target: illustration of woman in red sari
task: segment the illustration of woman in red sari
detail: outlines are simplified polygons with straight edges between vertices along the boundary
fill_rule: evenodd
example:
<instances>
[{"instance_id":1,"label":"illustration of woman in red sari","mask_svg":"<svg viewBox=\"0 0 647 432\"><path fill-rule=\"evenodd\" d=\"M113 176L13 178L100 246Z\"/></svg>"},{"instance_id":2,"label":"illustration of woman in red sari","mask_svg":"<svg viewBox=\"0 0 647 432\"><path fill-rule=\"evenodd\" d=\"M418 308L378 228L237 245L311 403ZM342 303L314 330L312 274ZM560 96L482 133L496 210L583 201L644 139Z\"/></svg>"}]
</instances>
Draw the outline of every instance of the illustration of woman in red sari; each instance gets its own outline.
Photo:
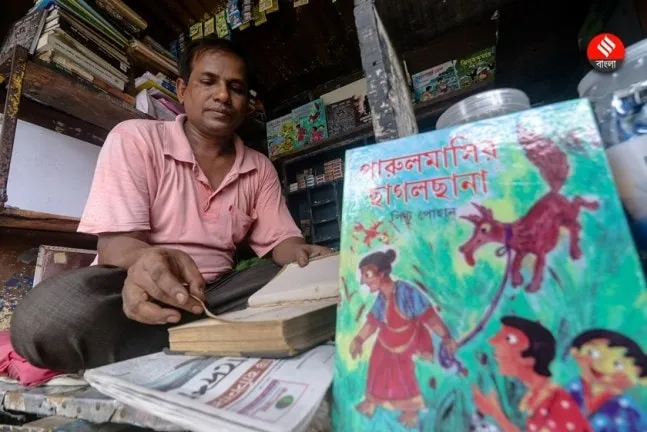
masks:
<instances>
[{"instance_id":1,"label":"illustration of woman in red sari","mask_svg":"<svg viewBox=\"0 0 647 432\"><path fill-rule=\"evenodd\" d=\"M446 349L453 355L457 345L446 326L437 314L426 295L417 287L403 280L395 280L391 278L392 265L397 256L393 249L385 252L374 252L362 259L359 265L361 276L360 283L369 287L372 292L377 292L377 298L363 326L351 343L350 352L353 358L361 355L363 346L369 337L376 333L376 339L370 356L365 399L355 408L366 416L371 417L378 406L391 411L402 411L398 421L407 427L415 427L418 422L418 411L425 407L415 373L414 355L429 360L433 360L434 349L430 332L434 332L441 337Z\"/></svg>"}]
</instances>

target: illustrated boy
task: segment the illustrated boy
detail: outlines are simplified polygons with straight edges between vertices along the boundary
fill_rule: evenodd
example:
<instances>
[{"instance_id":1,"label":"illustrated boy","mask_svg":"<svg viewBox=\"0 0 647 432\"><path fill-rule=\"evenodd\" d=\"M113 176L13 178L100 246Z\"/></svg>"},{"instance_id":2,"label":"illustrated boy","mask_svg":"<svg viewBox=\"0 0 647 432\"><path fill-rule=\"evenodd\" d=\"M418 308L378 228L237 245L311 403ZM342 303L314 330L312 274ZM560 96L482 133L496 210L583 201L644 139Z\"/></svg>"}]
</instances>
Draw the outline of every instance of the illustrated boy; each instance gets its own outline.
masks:
<instances>
[{"instance_id":1,"label":"illustrated boy","mask_svg":"<svg viewBox=\"0 0 647 432\"><path fill-rule=\"evenodd\" d=\"M420 99L421 102L425 102L431 100L433 97L432 88L431 86L427 86L421 96Z\"/></svg>"},{"instance_id":2,"label":"illustrated boy","mask_svg":"<svg viewBox=\"0 0 647 432\"><path fill-rule=\"evenodd\" d=\"M571 395L559 386L551 381L551 373L549 367L555 357L556 349L556 342L550 331L537 322L520 317L506 316L501 319L502 327L489 341L494 350L494 356L501 375L519 380L527 389L517 408L526 415L526 426L521 430L506 416L495 393L491 392L486 395L477 387L473 386L473 399L478 412L494 419L503 432L518 432L522 430L531 432L588 432L592 431L588 421L579 410L575 401Z\"/></svg>"},{"instance_id":3,"label":"illustrated boy","mask_svg":"<svg viewBox=\"0 0 647 432\"><path fill-rule=\"evenodd\" d=\"M300 143L304 141L305 141L306 137L307 130L300 125L300 123L298 123L296 124L297 134L297 141Z\"/></svg>"},{"instance_id":4,"label":"illustrated boy","mask_svg":"<svg viewBox=\"0 0 647 432\"><path fill-rule=\"evenodd\" d=\"M587 415L594 430L608 432L647 431L647 416L644 409L626 395L626 391L634 387L647 385L647 358L638 344L626 336L610 330L592 329L582 333L573 340L570 351L580 370L580 378L569 386L569 391L578 404L582 412Z\"/></svg>"},{"instance_id":5,"label":"illustrated boy","mask_svg":"<svg viewBox=\"0 0 647 432\"><path fill-rule=\"evenodd\" d=\"M319 129L319 127L315 126L313 126L312 131L312 141L315 143L322 141L324 138L323 128Z\"/></svg>"}]
</instances>

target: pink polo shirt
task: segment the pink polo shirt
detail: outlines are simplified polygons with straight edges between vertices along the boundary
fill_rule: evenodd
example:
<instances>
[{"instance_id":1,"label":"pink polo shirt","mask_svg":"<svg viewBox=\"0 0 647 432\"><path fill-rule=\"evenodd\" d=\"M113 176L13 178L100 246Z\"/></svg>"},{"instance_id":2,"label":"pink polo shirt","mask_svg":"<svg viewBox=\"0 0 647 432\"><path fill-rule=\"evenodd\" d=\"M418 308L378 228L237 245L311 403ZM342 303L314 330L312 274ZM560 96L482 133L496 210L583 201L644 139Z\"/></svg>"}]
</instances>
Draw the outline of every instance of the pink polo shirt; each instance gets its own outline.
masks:
<instances>
[{"instance_id":1,"label":"pink polo shirt","mask_svg":"<svg viewBox=\"0 0 647 432\"><path fill-rule=\"evenodd\" d=\"M264 256L284 239L302 236L287 208L276 171L267 157L245 146L240 138L236 137L236 157L232 168L215 192L197 163L183 129L186 116L179 116L174 122L132 120L121 123L110 132L100 153L91 189L78 231L93 234L141 231L148 231L150 244L183 250L193 258L206 280L213 280L232 268L236 245L245 240L258 256Z\"/></svg>"}]
</instances>

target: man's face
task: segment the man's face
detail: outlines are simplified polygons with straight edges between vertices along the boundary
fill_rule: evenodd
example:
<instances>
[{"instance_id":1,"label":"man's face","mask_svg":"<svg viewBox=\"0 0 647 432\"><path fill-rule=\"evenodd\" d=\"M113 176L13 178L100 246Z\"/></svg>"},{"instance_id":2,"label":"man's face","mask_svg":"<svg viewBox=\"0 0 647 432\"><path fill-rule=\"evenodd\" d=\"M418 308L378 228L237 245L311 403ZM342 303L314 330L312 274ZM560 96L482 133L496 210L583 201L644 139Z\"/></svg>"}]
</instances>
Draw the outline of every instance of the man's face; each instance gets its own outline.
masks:
<instances>
[{"instance_id":1,"label":"man's face","mask_svg":"<svg viewBox=\"0 0 647 432\"><path fill-rule=\"evenodd\" d=\"M571 348L571 353L579 367L582 379L590 384L595 384L604 387L606 391L609 391L614 394L620 394L634 386L639 385L640 381L640 369L631 358L625 356L626 349L622 347L610 347L609 342L605 339L598 339L587 342L579 348Z\"/></svg>"},{"instance_id":2,"label":"man's face","mask_svg":"<svg viewBox=\"0 0 647 432\"><path fill-rule=\"evenodd\" d=\"M499 370L502 375L512 377L518 378L527 374L534 367L534 359L527 357L523 357L522 354L530 345L528 338L521 330L509 326L503 325L500 331L493 336L489 341L494 350L495 359L499 366Z\"/></svg>"},{"instance_id":3,"label":"man's face","mask_svg":"<svg viewBox=\"0 0 647 432\"><path fill-rule=\"evenodd\" d=\"M240 58L233 54L221 50L215 51L211 50L201 53L194 57L192 71L188 83L180 78L177 86L179 99L183 103L189 122L204 134L214 136L231 136L243 122L248 110L248 93L245 64Z\"/></svg>"}]
</instances>

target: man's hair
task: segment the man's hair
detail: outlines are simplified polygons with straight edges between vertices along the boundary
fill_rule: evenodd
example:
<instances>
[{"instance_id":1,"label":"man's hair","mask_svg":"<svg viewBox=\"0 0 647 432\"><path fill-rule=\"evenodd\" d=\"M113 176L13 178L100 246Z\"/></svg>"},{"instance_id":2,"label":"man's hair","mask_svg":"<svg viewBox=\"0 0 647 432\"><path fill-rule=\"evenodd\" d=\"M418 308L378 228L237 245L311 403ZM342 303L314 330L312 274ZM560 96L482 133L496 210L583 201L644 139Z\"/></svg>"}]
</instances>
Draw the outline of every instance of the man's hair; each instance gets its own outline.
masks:
<instances>
[{"instance_id":1,"label":"man's hair","mask_svg":"<svg viewBox=\"0 0 647 432\"><path fill-rule=\"evenodd\" d=\"M521 355L525 358L529 357L535 360L533 367L534 372L542 376L549 377L552 375L549 368L556 355L556 342L554 337L550 331L537 322L531 321L520 317L510 316L506 316L501 319L502 324L519 330L526 335L529 341L529 346Z\"/></svg>"},{"instance_id":2,"label":"man's hair","mask_svg":"<svg viewBox=\"0 0 647 432\"><path fill-rule=\"evenodd\" d=\"M251 75L251 64L245 52L242 47L226 39L216 38L218 37L209 36L204 38L193 41L188 45L181 58L179 64L180 77L186 82L188 82L193 69L194 61L200 56L208 52L215 51L227 52L236 56L242 60L245 66L246 72L245 78L249 86Z\"/></svg>"},{"instance_id":3,"label":"man's hair","mask_svg":"<svg viewBox=\"0 0 647 432\"><path fill-rule=\"evenodd\" d=\"M638 344L631 339L619 333L610 330L600 329L590 329L578 335L570 345L579 350L585 344L594 340L607 340L609 348L620 347L625 348L625 357L633 359L635 365L641 369L639 377L643 378L647 376L647 357Z\"/></svg>"}]
</instances>

